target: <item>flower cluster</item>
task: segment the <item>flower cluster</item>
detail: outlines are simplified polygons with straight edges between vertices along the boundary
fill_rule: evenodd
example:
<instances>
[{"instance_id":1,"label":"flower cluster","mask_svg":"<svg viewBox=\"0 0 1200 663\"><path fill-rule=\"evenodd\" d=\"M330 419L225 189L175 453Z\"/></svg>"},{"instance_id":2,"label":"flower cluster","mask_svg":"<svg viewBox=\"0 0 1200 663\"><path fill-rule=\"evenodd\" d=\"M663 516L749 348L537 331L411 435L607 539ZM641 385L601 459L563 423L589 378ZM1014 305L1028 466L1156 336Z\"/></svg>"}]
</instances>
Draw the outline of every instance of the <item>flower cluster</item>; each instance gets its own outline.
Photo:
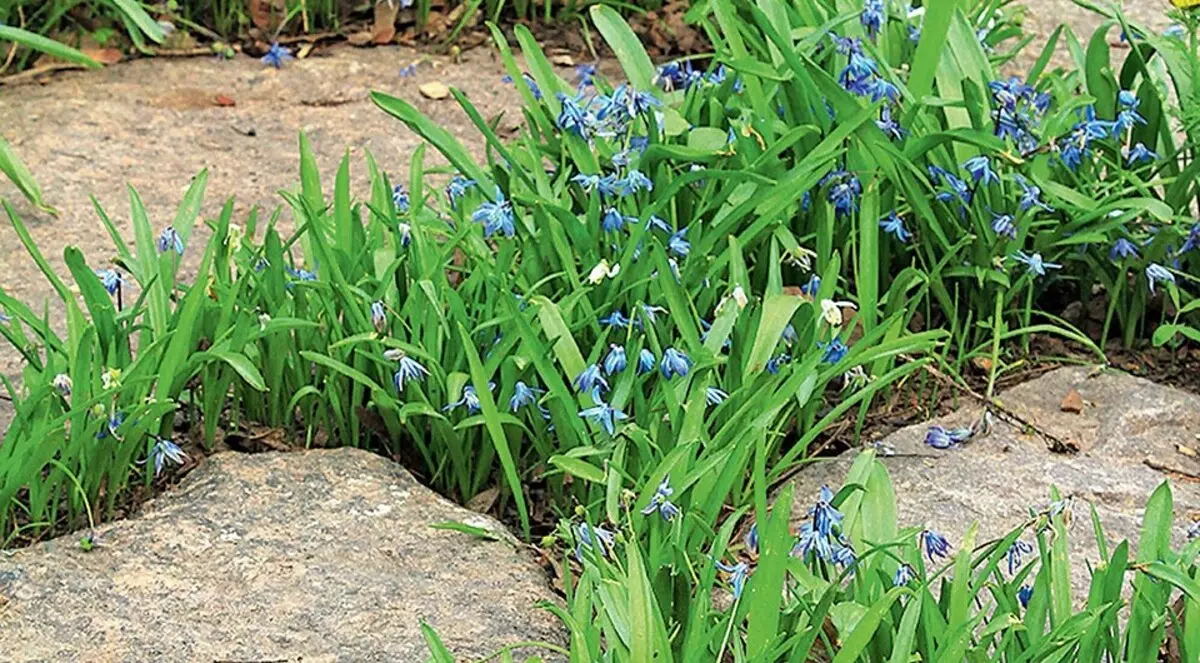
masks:
<instances>
[{"instance_id":1,"label":"flower cluster","mask_svg":"<svg viewBox=\"0 0 1200 663\"><path fill-rule=\"evenodd\" d=\"M835 496L828 486L821 486L816 504L808 510L809 520L801 524L799 537L790 554L811 563L821 561L848 569L852 569L857 559L852 545L840 528L845 516L831 504Z\"/></svg>"}]
</instances>

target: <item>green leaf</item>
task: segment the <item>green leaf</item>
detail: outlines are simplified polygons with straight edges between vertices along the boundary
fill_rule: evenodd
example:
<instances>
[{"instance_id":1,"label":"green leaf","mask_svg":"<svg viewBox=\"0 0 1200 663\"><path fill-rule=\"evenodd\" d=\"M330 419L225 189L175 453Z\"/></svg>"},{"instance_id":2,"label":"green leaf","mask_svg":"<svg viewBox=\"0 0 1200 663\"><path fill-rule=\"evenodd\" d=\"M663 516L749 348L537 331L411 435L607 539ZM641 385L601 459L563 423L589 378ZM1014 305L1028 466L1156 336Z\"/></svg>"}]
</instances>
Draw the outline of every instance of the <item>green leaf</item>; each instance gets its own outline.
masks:
<instances>
[{"instance_id":1,"label":"green leaf","mask_svg":"<svg viewBox=\"0 0 1200 663\"><path fill-rule=\"evenodd\" d=\"M0 172L4 173L31 203L39 209L54 216L58 216L58 211L44 202L40 188L32 174L4 138L0 135Z\"/></svg>"},{"instance_id":2,"label":"green leaf","mask_svg":"<svg viewBox=\"0 0 1200 663\"><path fill-rule=\"evenodd\" d=\"M10 41L47 54L55 58L92 68L102 68L101 64L80 51L32 32L19 28L0 24L0 42Z\"/></svg>"},{"instance_id":3,"label":"green leaf","mask_svg":"<svg viewBox=\"0 0 1200 663\"><path fill-rule=\"evenodd\" d=\"M763 311L751 351L746 360L744 371L748 373L758 372L764 370L767 362L778 344L787 325L804 300L798 296L785 294L773 294L766 297L763 304Z\"/></svg>"},{"instance_id":4,"label":"green leaf","mask_svg":"<svg viewBox=\"0 0 1200 663\"><path fill-rule=\"evenodd\" d=\"M616 56L635 91L649 92L654 90L653 82L655 71L653 64L637 36L616 10L606 5L596 4L591 7L590 13L594 24Z\"/></svg>"},{"instance_id":5,"label":"green leaf","mask_svg":"<svg viewBox=\"0 0 1200 663\"><path fill-rule=\"evenodd\" d=\"M165 34L162 28L141 6L136 0L111 0L121 11L131 21L149 38L156 43L162 44L165 39Z\"/></svg>"},{"instance_id":6,"label":"green leaf","mask_svg":"<svg viewBox=\"0 0 1200 663\"><path fill-rule=\"evenodd\" d=\"M241 353L221 350L214 350L210 353L233 368L244 381L259 392L266 392L268 389L261 374L245 355Z\"/></svg>"},{"instance_id":7,"label":"green leaf","mask_svg":"<svg viewBox=\"0 0 1200 663\"><path fill-rule=\"evenodd\" d=\"M596 484L605 484L605 474L603 470L587 462L574 457L559 454L550 457L549 462L553 465L574 476Z\"/></svg>"}]
</instances>

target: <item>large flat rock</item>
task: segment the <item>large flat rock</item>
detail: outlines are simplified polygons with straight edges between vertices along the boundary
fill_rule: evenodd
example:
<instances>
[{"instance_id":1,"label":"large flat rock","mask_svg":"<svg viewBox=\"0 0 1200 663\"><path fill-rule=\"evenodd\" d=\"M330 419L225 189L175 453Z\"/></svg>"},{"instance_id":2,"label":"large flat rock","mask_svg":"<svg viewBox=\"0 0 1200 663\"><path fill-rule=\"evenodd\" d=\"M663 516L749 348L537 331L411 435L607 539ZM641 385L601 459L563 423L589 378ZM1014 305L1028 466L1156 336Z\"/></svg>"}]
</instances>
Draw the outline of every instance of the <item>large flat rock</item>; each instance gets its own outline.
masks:
<instances>
[{"instance_id":1,"label":"large flat rock","mask_svg":"<svg viewBox=\"0 0 1200 663\"><path fill-rule=\"evenodd\" d=\"M1037 428L1080 448L1077 454L1052 453L1045 439L998 421L991 433L956 449L939 451L923 443L929 425L968 426L979 417L980 408L971 405L939 420L899 430L883 440L895 450L896 456L881 456L895 486L900 527L924 525L942 532L957 544L973 520L980 523L979 542L1003 536L1022 523L1031 511L1045 509L1050 502L1051 486L1076 499L1074 525L1070 532L1071 561L1075 598L1085 598L1089 579L1086 561L1094 565L1099 557L1092 531L1088 503L1095 504L1110 543L1128 539L1135 550L1147 497L1166 478L1171 478L1177 522L1175 541L1183 542L1187 523L1200 512L1200 482L1185 475L1200 475L1200 460L1179 452L1177 444L1192 450L1200 447L1200 397L1124 374L1080 367L1059 369L1001 394L1003 405ZM795 514L805 515L822 484L840 487L857 452L853 451L803 470L797 478ZM1085 401L1082 413L1062 412L1062 400L1074 388Z\"/></svg>"},{"instance_id":2,"label":"large flat rock","mask_svg":"<svg viewBox=\"0 0 1200 663\"><path fill-rule=\"evenodd\" d=\"M100 548L85 554L71 535L0 558L0 659L7 661L423 661L428 655L418 626L422 618L432 624L458 657L480 658L516 641L564 641L555 619L534 603L554 599L543 571L522 553L499 523L451 504L419 484L396 464L363 451L345 449L284 454L219 454L207 459L175 489L150 502L139 516L99 528ZM431 523L460 520L497 532L504 540L491 542L456 532L430 529Z\"/></svg>"}]
</instances>

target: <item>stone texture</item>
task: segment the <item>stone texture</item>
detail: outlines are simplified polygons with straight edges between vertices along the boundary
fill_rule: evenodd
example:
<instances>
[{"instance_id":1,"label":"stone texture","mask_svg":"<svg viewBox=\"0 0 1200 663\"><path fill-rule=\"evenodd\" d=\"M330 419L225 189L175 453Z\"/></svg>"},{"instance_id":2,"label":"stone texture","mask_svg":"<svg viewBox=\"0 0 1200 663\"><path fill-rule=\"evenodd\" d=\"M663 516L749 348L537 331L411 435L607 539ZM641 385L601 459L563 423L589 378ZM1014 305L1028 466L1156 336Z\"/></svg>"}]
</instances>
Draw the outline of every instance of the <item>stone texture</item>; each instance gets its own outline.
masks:
<instances>
[{"instance_id":1,"label":"stone texture","mask_svg":"<svg viewBox=\"0 0 1200 663\"><path fill-rule=\"evenodd\" d=\"M940 451L923 444L928 425L965 426L978 419L980 408L972 405L941 419L901 429L883 440L895 450L896 456L882 457L896 489L900 527L925 524L944 533L957 543L973 520L981 523L979 542L1003 536L1024 521L1030 508L1045 508L1050 500L1050 486L1057 486L1063 495L1076 497L1075 521L1070 533L1073 585L1077 599L1085 596L1089 578L1085 560L1094 564L1098 558L1087 502L1095 504L1110 542L1128 539L1136 550L1146 498L1167 475L1149 465L1170 468L1175 507L1177 544L1184 540L1186 524L1200 515L1200 481L1186 475L1200 476L1200 460L1178 451L1177 444L1193 450L1200 446L1200 397L1124 374L1077 367L1059 369L1001 394L1001 403L1030 423L1081 450L1072 455L1051 452L1044 439L997 421L992 433L957 449ZM796 514L805 514L820 485L840 486L857 452L852 450L833 460L804 469L796 479ZM1085 401L1082 414L1061 411L1061 402L1075 388Z\"/></svg>"},{"instance_id":2,"label":"stone texture","mask_svg":"<svg viewBox=\"0 0 1200 663\"><path fill-rule=\"evenodd\" d=\"M534 603L554 599L543 571L526 556L498 522L455 506L426 489L395 463L362 451L343 449L285 454L218 454L206 460L174 490L150 502L139 516L99 528L100 548L84 554L71 535L0 558L0 659L7 661L423 661L428 655L418 625L423 618L434 626L457 656L479 658L513 642L528 640L563 641L556 620ZM455 532L431 529L429 525L453 519L495 531L504 540L490 541Z\"/></svg>"}]
</instances>

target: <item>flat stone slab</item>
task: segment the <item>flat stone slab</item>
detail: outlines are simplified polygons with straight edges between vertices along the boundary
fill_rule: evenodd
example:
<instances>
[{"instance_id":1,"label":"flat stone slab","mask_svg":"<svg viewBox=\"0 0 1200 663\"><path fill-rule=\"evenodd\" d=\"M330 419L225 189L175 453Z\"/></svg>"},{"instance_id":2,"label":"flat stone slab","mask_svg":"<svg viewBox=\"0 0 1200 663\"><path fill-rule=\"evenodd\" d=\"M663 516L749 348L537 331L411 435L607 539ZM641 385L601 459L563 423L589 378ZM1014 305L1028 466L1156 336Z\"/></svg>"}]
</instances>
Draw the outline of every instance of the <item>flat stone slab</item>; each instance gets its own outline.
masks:
<instances>
[{"instance_id":1,"label":"flat stone slab","mask_svg":"<svg viewBox=\"0 0 1200 663\"><path fill-rule=\"evenodd\" d=\"M1200 476L1200 460L1178 449L1200 450L1200 396L1120 373L1075 367L1059 369L1002 393L1002 405L1036 427L1080 449L1075 455L1051 452L1045 439L997 420L991 433L956 449L936 450L923 442L929 426L967 427L981 415L980 406L970 405L946 417L897 431L881 441L896 451L894 456L880 456L894 483L900 527L924 525L941 532L957 545L972 521L980 521L979 543L1001 537L1025 521L1031 508L1039 511L1050 505L1051 486L1057 486L1062 495L1075 497L1074 523L1069 533L1074 596L1084 600L1090 580L1085 560L1095 566L1099 556L1092 529L1088 503L1095 504L1110 545L1127 538L1135 550L1148 495L1166 478L1171 479L1176 518L1175 541L1182 544L1187 526L1200 512L1200 481L1186 475ZM832 461L819 463L798 473L794 514L805 515L822 483L838 489L858 451L850 450ZM1074 388L1084 400L1082 413L1063 412L1063 400Z\"/></svg>"},{"instance_id":2,"label":"flat stone slab","mask_svg":"<svg viewBox=\"0 0 1200 663\"><path fill-rule=\"evenodd\" d=\"M365 451L342 449L280 454L216 454L183 479L179 487L150 502L139 516L98 528L100 547L88 554L78 549L78 536L67 536L0 558L0 659L28 661L423 661L429 656L418 623L427 620L459 658L481 658L517 641L565 641L556 619L534 603L555 600L542 569L532 562L497 521L455 506L419 484L398 465ZM494 541L429 526L444 521L460 521L494 531L502 540Z\"/></svg>"}]
</instances>

